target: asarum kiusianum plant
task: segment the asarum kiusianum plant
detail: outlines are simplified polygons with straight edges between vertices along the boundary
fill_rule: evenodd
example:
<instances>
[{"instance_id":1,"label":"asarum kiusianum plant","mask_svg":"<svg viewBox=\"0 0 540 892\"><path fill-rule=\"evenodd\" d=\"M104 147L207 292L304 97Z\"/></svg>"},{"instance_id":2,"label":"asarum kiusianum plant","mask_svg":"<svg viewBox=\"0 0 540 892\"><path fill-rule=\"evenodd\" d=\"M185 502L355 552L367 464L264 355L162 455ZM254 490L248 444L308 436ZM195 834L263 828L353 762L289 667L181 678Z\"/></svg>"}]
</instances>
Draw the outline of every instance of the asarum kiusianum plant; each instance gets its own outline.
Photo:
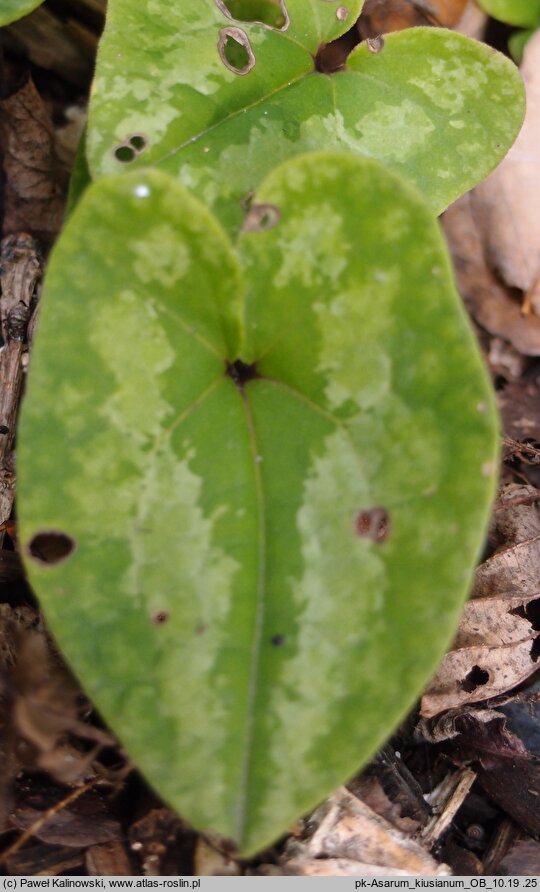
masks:
<instances>
[{"instance_id":1,"label":"asarum kiusianum plant","mask_svg":"<svg viewBox=\"0 0 540 892\"><path fill-rule=\"evenodd\" d=\"M523 87L512 63L488 47L444 29L413 29L359 45L335 73L325 70L323 47L353 26L362 0L197 0L110 0L92 95L86 144L74 171L73 212L51 257L19 435L19 509L22 547L28 572L54 635L97 706L156 790L193 825L234 839L244 856L261 849L367 761L411 706L450 641L481 545L497 476L497 421L491 387L458 295L435 215L497 165L518 133L523 114Z\"/></svg>"}]
</instances>

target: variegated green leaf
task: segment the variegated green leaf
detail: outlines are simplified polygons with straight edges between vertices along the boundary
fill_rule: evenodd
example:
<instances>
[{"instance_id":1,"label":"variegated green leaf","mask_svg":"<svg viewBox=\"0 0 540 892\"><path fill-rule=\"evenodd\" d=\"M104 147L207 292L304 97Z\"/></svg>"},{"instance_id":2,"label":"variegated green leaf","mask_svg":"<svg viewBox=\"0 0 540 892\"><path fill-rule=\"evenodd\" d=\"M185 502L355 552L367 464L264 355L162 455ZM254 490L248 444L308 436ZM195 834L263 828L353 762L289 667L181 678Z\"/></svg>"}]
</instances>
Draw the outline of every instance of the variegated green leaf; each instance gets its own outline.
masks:
<instances>
[{"instance_id":1,"label":"variegated green leaf","mask_svg":"<svg viewBox=\"0 0 540 892\"><path fill-rule=\"evenodd\" d=\"M6 25L23 17L42 4L43 0L0 0L0 26Z\"/></svg>"},{"instance_id":2,"label":"variegated green leaf","mask_svg":"<svg viewBox=\"0 0 540 892\"><path fill-rule=\"evenodd\" d=\"M244 854L264 847L370 757L410 706L450 640L482 541L496 466L496 419L488 380L451 278L449 262L436 224L415 191L375 162L340 153L314 153L290 160L269 176L253 200L235 253L207 210L175 180L156 170L102 179L91 186L70 220L51 260L20 430L18 455L21 544L30 578L60 645L101 711L152 784L189 822L236 839Z\"/></svg>"},{"instance_id":3,"label":"variegated green leaf","mask_svg":"<svg viewBox=\"0 0 540 892\"><path fill-rule=\"evenodd\" d=\"M331 148L375 157L416 183L437 213L490 172L505 154L519 130L523 114L523 89L514 64L484 45L442 29L415 29L388 36L381 52L373 53L365 43L350 56L345 70L329 76L316 70L314 58L319 46L350 26L360 10L361 0L341 6L331 0L287 0L285 25L280 29L232 19L223 0L179 0L173 5L161 0L142 5L126 0L110 0L108 23L100 49L90 113L89 142L90 168L94 177L132 166L153 164L174 175L212 207L229 230L236 232L242 217L241 205L275 163L311 149ZM254 4L238 0L235 12Z\"/></svg>"}]
</instances>

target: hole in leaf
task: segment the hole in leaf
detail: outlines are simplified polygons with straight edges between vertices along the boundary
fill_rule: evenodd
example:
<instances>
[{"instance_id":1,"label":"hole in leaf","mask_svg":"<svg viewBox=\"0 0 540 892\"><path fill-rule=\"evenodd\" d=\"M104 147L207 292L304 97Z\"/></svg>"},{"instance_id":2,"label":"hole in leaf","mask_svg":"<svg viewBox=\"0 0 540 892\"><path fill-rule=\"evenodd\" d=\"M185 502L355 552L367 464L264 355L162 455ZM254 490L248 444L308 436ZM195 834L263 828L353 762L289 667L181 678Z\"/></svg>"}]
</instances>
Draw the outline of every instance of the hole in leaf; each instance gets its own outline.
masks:
<instances>
[{"instance_id":1,"label":"hole in leaf","mask_svg":"<svg viewBox=\"0 0 540 892\"><path fill-rule=\"evenodd\" d=\"M169 620L170 616L169 612L165 610L159 610L152 613L151 618L152 622L157 625L163 625Z\"/></svg>"},{"instance_id":2,"label":"hole in leaf","mask_svg":"<svg viewBox=\"0 0 540 892\"><path fill-rule=\"evenodd\" d=\"M533 642L531 649L530 655L533 662L537 662L540 656L540 635Z\"/></svg>"},{"instance_id":3,"label":"hole in leaf","mask_svg":"<svg viewBox=\"0 0 540 892\"><path fill-rule=\"evenodd\" d=\"M114 155L117 160L123 163L128 163L134 160L136 156L135 150L131 147L127 145L122 145L115 148Z\"/></svg>"},{"instance_id":4,"label":"hole in leaf","mask_svg":"<svg viewBox=\"0 0 540 892\"><path fill-rule=\"evenodd\" d=\"M382 507L376 507L371 509L361 511L356 515L355 524L356 533L361 537L370 539L377 543L382 543L388 538L390 531L390 517L388 511Z\"/></svg>"},{"instance_id":5,"label":"hole in leaf","mask_svg":"<svg viewBox=\"0 0 540 892\"><path fill-rule=\"evenodd\" d=\"M374 54L379 54L383 50L384 46L384 39L381 35L373 37L368 37L366 40L366 44L369 51Z\"/></svg>"},{"instance_id":6,"label":"hole in leaf","mask_svg":"<svg viewBox=\"0 0 540 892\"><path fill-rule=\"evenodd\" d=\"M257 24L261 24L272 29L284 31L288 29L290 21L286 7L285 0L215 0L217 7L227 18Z\"/></svg>"},{"instance_id":7,"label":"hole in leaf","mask_svg":"<svg viewBox=\"0 0 540 892\"><path fill-rule=\"evenodd\" d=\"M243 30L235 27L220 29L219 35L218 48L219 54L225 66L236 74L242 76L248 74L254 66L256 61L248 38Z\"/></svg>"},{"instance_id":8,"label":"hole in leaf","mask_svg":"<svg viewBox=\"0 0 540 892\"><path fill-rule=\"evenodd\" d=\"M5 435L9 433L9 427L5 425L0 425L0 433L1 435Z\"/></svg>"},{"instance_id":9,"label":"hole in leaf","mask_svg":"<svg viewBox=\"0 0 540 892\"><path fill-rule=\"evenodd\" d=\"M540 632L540 597L530 602L526 605L522 605L508 612L512 615L519 616L529 621L533 630L537 632Z\"/></svg>"},{"instance_id":10,"label":"hole in leaf","mask_svg":"<svg viewBox=\"0 0 540 892\"><path fill-rule=\"evenodd\" d=\"M273 636L271 640L271 644L275 647L280 647L284 645L285 643L285 636L281 634L277 634Z\"/></svg>"},{"instance_id":11,"label":"hole in leaf","mask_svg":"<svg viewBox=\"0 0 540 892\"><path fill-rule=\"evenodd\" d=\"M474 692L477 688L486 684L489 680L489 673L480 667L475 665L466 676L465 678L461 683L461 687L465 692L470 693Z\"/></svg>"},{"instance_id":12,"label":"hole in leaf","mask_svg":"<svg viewBox=\"0 0 540 892\"><path fill-rule=\"evenodd\" d=\"M276 226L280 219L280 211L276 206L269 204L252 204L245 218L244 223L243 230L247 232L263 232L271 229Z\"/></svg>"},{"instance_id":13,"label":"hole in leaf","mask_svg":"<svg viewBox=\"0 0 540 892\"><path fill-rule=\"evenodd\" d=\"M140 134L135 134L129 138L129 145L138 153L142 152L146 148L148 143L147 139L144 135Z\"/></svg>"},{"instance_id":14,"label":"hole in leaf","mask_svg":"<svg viewBox=\"0 0 540 892\"><path fill-rule=\"evenodd\" d=\"M240 360L237 360L232 363L226 362L226 373L240 389L249 381L258 378L259 375L255 364L249 365Z\"/></svg>"},{"instance_id":15,"label":"hole in leaf","mask_svg":"<svg viewBox=\"0 0 540 892\"><path fill-rule=\"evenodd\" d=\"M76 546L73 539L61 531L50 530L36 533L31 540L28 546L28 552L33 559L42 564L49 566L54 566L67 559L74 551Z\"/></svg>"}]
</instances>

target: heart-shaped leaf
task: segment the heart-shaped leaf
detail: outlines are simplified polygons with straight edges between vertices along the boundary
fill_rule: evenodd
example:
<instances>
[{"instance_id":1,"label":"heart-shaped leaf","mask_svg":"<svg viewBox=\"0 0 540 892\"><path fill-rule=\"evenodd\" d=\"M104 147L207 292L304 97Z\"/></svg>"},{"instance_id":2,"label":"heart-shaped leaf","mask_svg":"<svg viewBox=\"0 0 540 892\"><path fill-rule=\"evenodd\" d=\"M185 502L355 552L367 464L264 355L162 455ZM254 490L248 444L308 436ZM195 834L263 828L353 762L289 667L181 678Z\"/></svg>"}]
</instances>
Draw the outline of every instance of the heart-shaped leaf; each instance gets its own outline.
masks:
<instances>
[{"instance_id":1,"label":"heart-shaped leaf","mask_svg":"<svg viewBox=\"0 0 540 892\"><path fill-rule=\"evenodd\" d=\"M23 17L42 4L43 0L0 0L0 26L4 26Z\"/></svg>"},{"instance_id":2,"label":"heart-shaped leaf","mask_svg":"<svg viewBox=\"0 0 540 892\"><path fill-rule=\"evenodd\" d=\"M155 788L194 825L233 837L246 854L262 847L360 767L406 711L449 642L483 537L496 459L496 424L490 387L455 289L441 235L425 204L405 183L371 160L338 153L313 153L290 160L272 173L255 197L236 249L245 273L245 287L235 254L209 212L175 180L156 170L102 179L89 188L52 256L19 437L19 514L26 565L54 633L94 700Z\"/></svg>"},{"instance_id":3,"label":"heart-shaped leaf","mask_svg":"<svg viewBox=\"0 0 540 892\"><path fill-rule=\"evenodd\" d=\"M311 149L331 148L373 156L417 184L437 213L489 173L505 154L517 134L523 117L523 88L514 65L492 49L444 29L420 28L389 35L380 53L373 53L373 44L363 44L349 57L346 69L329 76L316 70L317 48L351 26L362 4L359 0L341 6L326 0L287 0L280 5L287 17L282 29L232 19L224 0L177 1L155 0L149 7L126 0L110 0L108 22L99 53L89 124L89 160L93 177L135 164L154 164L173 174L213 208L225 225L235 232L242 221L242 202L277 162Z\"/></svg>"}]
</instances>

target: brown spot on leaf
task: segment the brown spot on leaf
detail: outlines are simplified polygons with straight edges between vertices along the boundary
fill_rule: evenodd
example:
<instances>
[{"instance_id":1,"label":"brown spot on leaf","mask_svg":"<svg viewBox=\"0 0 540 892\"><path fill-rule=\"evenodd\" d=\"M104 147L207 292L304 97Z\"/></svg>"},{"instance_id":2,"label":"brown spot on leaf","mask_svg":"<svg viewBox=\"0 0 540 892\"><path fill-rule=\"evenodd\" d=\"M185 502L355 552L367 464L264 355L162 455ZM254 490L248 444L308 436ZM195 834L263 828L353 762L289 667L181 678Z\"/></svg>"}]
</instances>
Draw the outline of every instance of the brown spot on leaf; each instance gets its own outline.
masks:
<instances>
[{"instance_id":1,"label":"brown spot on leaf","mask_svg":"<svg viewBox=\"0 0 540 892\"><path fill-rule=\"evenodd\" d=\"M244 220L243 231L250 232L263 232L275 227L280 219L280 211L276 206L269 204L252 204Z\"/></svg>"},{"instance_id":2,"label":"brown spot on leaf","mask_svg":"<svg viewBox=\"0 0 540 892\"><path fill-rule=\"evenodd\" d=\"M29 542L28 549L29 555L38 563L49 566L54 566L65 560L74 552L76 545L75 541L69 536L61 531L53 530L49 530L36 533Z\"/></svg>"},{"instance_id":3,"label":"brown spot on leaf","mask_svg":"<svg viewBox=\"0 0 540 892\"><path fill-rule=\"evenodd\" d=\"M169 620L170 616L169 612L165 610L157 610L152 613L151 618L153 623L157 625L163 625Z\"/></svg>"},{"instance_id":4,"label":"brown spot on leaf","mask_svg":"<svg viewBox=\"0 0 540 892\"><path fill-rule=\"evenodd\" d=\"M374 54L378 54L383 50L384 46L384 38L379 35L378 36L372 37L366 39L366 44L369 51Z\"/></svg>"},{"instance_id":5,"label":"brown spot on leaf","mask_svg":"<svg viewBox=\"0 0 540 892\"><path fill-rule=\"evenodd\" d=\"M246 34L242 29L235 27L227 27L219 30L218 50L220 57L227 68L239 76L247 75L253 68L256 62L254 54L252 50L250 42Z\"/></svg>"},{"instance_id":6,"label":"brown spot on leaf","mask_svg":"<svg viewBox=\"0 0 540 892\"><path fill-rule=\"evenodd\" d=\"M390 518L387 510L382 507L376 507L371 509L361 511L356 515L355 524L356 533L361 537L370 539L375 542L380 543L384 542L387 538L390 532Z\"/></svg>"}]
</instances>

